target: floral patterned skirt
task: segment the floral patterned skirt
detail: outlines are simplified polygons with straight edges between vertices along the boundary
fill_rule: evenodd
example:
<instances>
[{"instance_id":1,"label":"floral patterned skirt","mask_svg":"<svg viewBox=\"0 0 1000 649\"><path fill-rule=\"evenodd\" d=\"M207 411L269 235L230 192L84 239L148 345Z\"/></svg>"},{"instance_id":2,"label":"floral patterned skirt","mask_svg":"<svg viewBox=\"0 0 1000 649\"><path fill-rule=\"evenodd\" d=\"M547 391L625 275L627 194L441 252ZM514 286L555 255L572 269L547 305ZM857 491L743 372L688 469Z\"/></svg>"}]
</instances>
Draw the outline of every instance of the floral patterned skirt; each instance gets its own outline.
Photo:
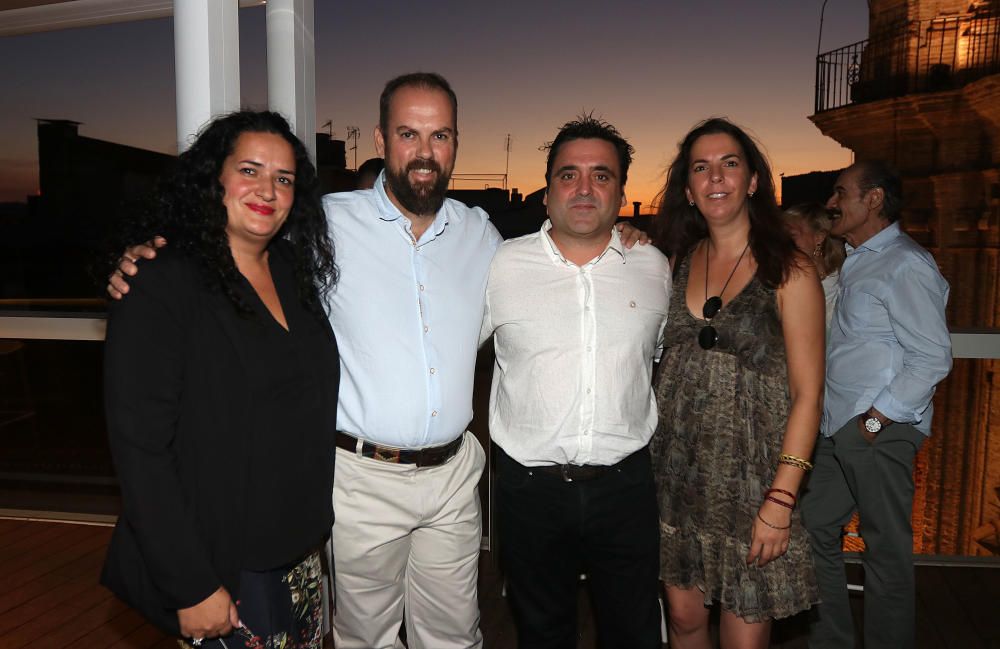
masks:
<instances>
[{"instance_id":1,"label":"floral patterned skirt","mask_svg":"<svg viewBox=\"0 0 1000 649\"><path fill-rule=\"evenodd\" d=\"M322 649L322 572L319 552L314 552L292 567L262 572L242 570L240 577L240 594L237 606L243 627L235 630L230 636L202 641L199 649ZM190 640L178 640L181 649L193 649Z\"/></svg>"}]
</instances>

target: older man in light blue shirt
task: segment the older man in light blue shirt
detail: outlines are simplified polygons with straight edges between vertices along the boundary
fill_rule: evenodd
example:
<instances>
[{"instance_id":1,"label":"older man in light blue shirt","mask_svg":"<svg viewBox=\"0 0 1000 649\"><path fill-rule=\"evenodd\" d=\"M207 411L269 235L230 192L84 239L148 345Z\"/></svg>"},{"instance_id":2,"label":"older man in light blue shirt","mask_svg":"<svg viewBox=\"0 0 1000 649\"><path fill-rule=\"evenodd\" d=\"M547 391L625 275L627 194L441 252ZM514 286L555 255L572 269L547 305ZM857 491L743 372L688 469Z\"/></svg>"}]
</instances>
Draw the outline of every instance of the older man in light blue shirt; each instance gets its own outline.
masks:
<instances>
[{"instance_id":1,"label":"older man in light blue shirt","mask_svg":"<svg viewBox=\"0 0 1000 649\"><path fill-rule=\"evenodd\" d=\"M884 163L860 161L841 173L828 206L837 218L830 233L846 238L848 254L840 274L841 291L832 322L828 345L826 395L814 470L802 499L803 521L811 535L822 604L818 606L808 642L811 649L853 648L854 642L853 620L848 600L841 548L841 529L858 510L865 544L865 647L869 649L908 649L914 645L914 588L911 516L914 487L912 472L913 459L930 430L933 395L937 384L948 374L952 361L945 312L949 289L932 256L900 230L901 182Z\"/></svg>"}]
</instances>

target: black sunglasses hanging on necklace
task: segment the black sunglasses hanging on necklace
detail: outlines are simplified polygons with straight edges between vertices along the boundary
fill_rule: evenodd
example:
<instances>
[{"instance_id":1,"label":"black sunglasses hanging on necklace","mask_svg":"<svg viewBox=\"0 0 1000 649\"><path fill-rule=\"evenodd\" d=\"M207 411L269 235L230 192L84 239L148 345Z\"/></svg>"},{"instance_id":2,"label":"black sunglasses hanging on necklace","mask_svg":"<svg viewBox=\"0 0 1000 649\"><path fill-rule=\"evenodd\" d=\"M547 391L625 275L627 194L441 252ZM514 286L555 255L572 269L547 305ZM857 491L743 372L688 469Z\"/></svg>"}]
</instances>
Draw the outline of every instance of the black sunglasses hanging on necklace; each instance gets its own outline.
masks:
<instances>
[{"instance_id":1,"label":"black sunglasses hanging on necklace","mask_svg":"<svg viewBox=\"0 0 1000 649\"><path fill-rule=\"evenodd\" d=\"M705 293L706 299L702 311L703 318L708 322L700 331L698 335L699 345L706 350L712 349L718 343L718 331L709 323L723 307L723 302L721 297L724 293L743 258L749 246L749 241L747 243L718 295L709 297L708 292L709 258L711 241L709 240L706 246L705 279Z\"/></svg>"}]
</instances>

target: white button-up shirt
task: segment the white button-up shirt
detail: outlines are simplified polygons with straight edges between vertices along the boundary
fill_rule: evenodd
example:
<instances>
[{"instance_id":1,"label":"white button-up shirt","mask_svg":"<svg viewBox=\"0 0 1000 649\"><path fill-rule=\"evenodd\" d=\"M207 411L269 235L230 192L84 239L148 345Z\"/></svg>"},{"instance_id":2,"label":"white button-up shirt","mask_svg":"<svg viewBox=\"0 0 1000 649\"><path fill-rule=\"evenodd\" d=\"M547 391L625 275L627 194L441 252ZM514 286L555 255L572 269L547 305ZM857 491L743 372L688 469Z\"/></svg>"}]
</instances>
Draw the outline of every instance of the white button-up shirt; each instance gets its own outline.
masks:
<instances>
[{"instance_id":1,"label":"white button-up shirt","mask_svg":"<svg viewBox=\"0 0 1000 649\"><path fill-rule=\"evenodd\" d=\"M409 222L389 200L380 175L374 189L327 195L322 199L335 245L340 278L330 295L330 319L341 350L341 374L338 429L368 441L409 449L445 444L462 435L472 417L472 392L478 343L477 328L481 324L486 280L490 262L502 239L483 210L448 199L418 241L413 238Z\"/></svg>"},{"instance_id":2,"label":"white button-up shirt","mask_svg":"<svg viewBox=\"0 0 1000 649\"><path fill-rule=\"evenodd\" d=\"M654 246L640 245L626 251L615 230L606 251L582 267L565 260L548 234L551 224L547 221L539 232L505 242L497 253L490 270L481 341L495 334L496 361L491 392L490 427L493 440L512 458L527 466L551 464L612 465L647 444L655 429L658 417L651 385L652 366L666 319L671 288L669 263Z\"/></svg>"}]
</instances>

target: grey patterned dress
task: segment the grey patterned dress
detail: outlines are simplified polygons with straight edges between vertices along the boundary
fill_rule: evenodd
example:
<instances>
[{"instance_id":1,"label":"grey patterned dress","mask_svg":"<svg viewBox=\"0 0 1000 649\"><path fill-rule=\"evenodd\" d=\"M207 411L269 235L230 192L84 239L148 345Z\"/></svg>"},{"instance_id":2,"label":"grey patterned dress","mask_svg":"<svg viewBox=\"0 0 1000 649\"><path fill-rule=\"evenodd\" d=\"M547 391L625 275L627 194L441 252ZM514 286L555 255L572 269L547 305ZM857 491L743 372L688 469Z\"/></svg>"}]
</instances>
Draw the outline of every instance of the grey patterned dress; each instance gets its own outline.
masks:
<instances>
[{"instance_id":1,"label":"grey patterned dress","mask_svg":"<svg viewBox=\"0 0 1000 649\"><path fill-rule=\"evenodd\" d=\"M720 338L713 350L702 350L696 339L704 321L691 316L685 300L690 258L683 260L676 272L662 358L655 385L660 420L650 445L659 498L661 525L661 577L667 585L702 589L706 605L715 602L748 622L791 616L819 601L808 540L797 511L793 512L789 551L762 568L746 565L752 524L775 472L789 406L785 347L774 292L755 278L719 312L712 322Z\"/></svg>"}]
</instances>

